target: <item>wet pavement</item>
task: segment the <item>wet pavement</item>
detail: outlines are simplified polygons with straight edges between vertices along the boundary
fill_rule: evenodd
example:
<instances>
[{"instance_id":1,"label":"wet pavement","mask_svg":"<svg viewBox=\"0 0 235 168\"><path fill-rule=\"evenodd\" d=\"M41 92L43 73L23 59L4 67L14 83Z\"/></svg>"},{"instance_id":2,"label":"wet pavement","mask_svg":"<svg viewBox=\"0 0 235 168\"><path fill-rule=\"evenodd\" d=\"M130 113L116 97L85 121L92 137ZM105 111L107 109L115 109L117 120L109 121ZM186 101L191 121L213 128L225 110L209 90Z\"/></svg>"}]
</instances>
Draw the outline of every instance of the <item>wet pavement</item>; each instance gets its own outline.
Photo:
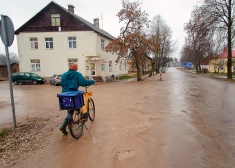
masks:
<instances>
[{"instance_id":1,"label":"wet pavement","mask_svg":"<svg viewBox=\"0 0 235 168\"><path fill-rule=\"evenodd\" d=\"M58 103L55 101L49 101L55 99L57 93L61 91L60 87L50 86L49 84L45 84L41 85L40 84L36 85L25 84L25 85L20 84L18 85L13 85L13 89L15 106L15 111L16 119L17 121L21 121L28 117L38 117L45 113L49 111L53 112L54 111L58 111L58 107L57 109ZM0 84L0 126L3 125L8 125L10 121L13 126L13 121L11 105L10 98L9 85L8 81L1 81Z\"/></svg>"},{"instance_id":2,"label":"wet pavement","mask_svg":"<svg viewBox=\"0 0 235 168\"><path fill-rule=\"evenodd\" d=\"M159 81L159 74L140 82L117 82L91 86L96 107L96 118L93 123L87 122L88 130L85 130L81 138L77 141L70 136L62 136L57 124L53 126L56 130L52 135L50 141L50 145L46 148L24 158L12 167L87 167L108 168L112 167L117 168L149 168L156 167L177 168L181 167L208 168L231 168L235 167L235 106L234 102L235 88L235 84L198 75L186 73L174 68L169 68L163 75L163 81ZM14 87L17 118L22 122L25 117L42 116L57 120L62 122L65 112L58 111L58 105L56 94L60 92L60 87L45 85L18 85ZM6 124L12 121L7 87L8 83L0 82L0 91L1 95L0 100L0 125Z\"/></svg>"}]
</instances>

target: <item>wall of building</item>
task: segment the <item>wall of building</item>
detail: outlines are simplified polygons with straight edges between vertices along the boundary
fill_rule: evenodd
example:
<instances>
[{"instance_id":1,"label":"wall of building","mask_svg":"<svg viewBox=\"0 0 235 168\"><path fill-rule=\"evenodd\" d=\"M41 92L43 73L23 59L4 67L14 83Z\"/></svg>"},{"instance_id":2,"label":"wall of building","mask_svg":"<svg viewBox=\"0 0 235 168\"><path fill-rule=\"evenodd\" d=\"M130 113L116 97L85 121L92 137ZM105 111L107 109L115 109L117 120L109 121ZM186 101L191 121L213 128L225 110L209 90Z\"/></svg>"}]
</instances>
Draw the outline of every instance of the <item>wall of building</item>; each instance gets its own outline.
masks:
<instances>
[{"instance_id":1,"label":"wall of building","mask_svg":"<svg viewBox=\"0 0 235 168\"><path fill-rule=\"evenodd\" d=\"M17 35L18 51L20 68L21 72L34 72L41 76L45 77L49 77L55 74L60 74L68 70L68 59L78 59L77 65L78 64L79 71L83 74L85 74L85 60L87 55L96 56L96 34L92 31L75 31L73 32L62 32L28 33L21 33ZM32 71L31 61L36 59L40 59L40 71ZM31 49L30 44L30 37L34 37L38 38L38 49ZM53 38L53 49L46 49L46 44L44 39L48 37ZM76 37L76 48L69 48L68 37Z\"/></svg>"}]
</instances>

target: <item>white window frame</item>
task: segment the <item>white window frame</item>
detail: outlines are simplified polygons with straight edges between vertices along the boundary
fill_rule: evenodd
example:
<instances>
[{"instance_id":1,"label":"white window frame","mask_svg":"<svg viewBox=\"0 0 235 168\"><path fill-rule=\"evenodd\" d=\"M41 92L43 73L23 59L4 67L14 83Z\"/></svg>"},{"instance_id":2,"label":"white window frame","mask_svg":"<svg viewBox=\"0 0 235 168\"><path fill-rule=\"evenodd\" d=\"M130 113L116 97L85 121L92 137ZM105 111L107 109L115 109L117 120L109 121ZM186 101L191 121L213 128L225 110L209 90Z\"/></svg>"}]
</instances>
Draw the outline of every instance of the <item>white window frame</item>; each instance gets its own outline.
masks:
<instances>
[{"instance_id":1,"label":"white window frame","mask_svg":"<svg viewBox=\"0 0 235 168\"><path fill-rule=\"evenodd\" d=\"M101 39L101 49L104 50L105 49L104 45L105 47L105 40L103 39Z\"/></svg>"},{"instance_id":2,"label":"white window frame","mask_svg":"<svg viewBox=\"0 0 235 168\"><path fill-rule=\"evenodd\" d=\"M112 60L109 60L109 72L113 72L112 65Z\"/></svg>"},{"instance_id":3,"label":"white window frame","mask_svg":"<svg viewBox=\"0 0 235 168\"><path fill-rule=\"evenodd\" d=\"M51 14L51 25L54 26L60 26L60 14Z\"/></svg>"},{"instance_id":4,"label":"white window frame","mask_svg":"<svg viewBox=\"0 0 235 168\"><path fill-rule=\"evenodd\" d=\"M35 50L38 49L38 38L36 37L30 37L30 49L31 49ZM36 46L36 44L37 44L37 45Z\"/></svg>"},{"instance_id":5,"label":"white window frame","mask_svg":"<svg viewBox=\"0 0 235 168\"><path fill-rule=\"evenodd\" d=\"M53 49L54 47L53 41L53 37L45 37L45 48L47 49ZM49 47L47 48L47 43ZM50 40L48 39L52 39L52 41ZM51 45L52 43L52 47Z\"/></svg>"},{"instance_id":6,"label":"white window frame","mask_svg":"<svg viewBox=\"0 0 235 168\"><path fill-rule=\"evenodd\" d=\"M30 60L31 62L31 69L32 67L31 71L34 72L40 72L41 70L40 59L32 59ZM37 61L36 62L36 60L37 60Z\"/></svg>"},{"instance_id":7,"label":"white window frame","mask_svg":"<svg viewBox=\"0 0 235 168\"><path fill-rule=\"evenodd\" d=\"M78 65L78 59L76 58L68 58L68 66L69 68L70 64L74 64Z\"/></svg>"},{"instance_id":8,"label":"white window frame","mask_svg":"<svg viewBox=\"0 0 235 168\"><path fill-rule=\"evenodd\" d=\"M77 48L76 37L68 37L68 48L70 49ZM70 44L71 42L71 46L70 48ZM75 47L74 45L75 43ZM72 38L72 39L71 40L71 38Z\"/></svg>"}]
</instances>

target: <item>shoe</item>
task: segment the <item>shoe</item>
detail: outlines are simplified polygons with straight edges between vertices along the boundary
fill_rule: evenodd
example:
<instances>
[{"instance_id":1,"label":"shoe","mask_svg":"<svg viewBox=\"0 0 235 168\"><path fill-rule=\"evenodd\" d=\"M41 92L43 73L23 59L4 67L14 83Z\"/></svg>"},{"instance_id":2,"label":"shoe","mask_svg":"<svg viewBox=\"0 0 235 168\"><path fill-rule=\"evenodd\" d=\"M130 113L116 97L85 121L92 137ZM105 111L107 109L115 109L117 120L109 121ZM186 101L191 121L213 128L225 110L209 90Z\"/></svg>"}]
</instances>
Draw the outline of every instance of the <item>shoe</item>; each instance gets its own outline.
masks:
<instances>
[{"instance_id":1,"label":"shoe","mask_svg":"<svg viewBox=\"0 0 235 168\"><path fill-rule=\"evenodd\" d=\"M64 135L67 135L68 133L66 130L66 128L68 124L68 120L66 119L64 119L64 120L60 128L60 129Z\"/></svg>"},{"instance_id":2,"label":"shoe","mask_svg":"<svg viewBox=\"0 0 235 168\"><path fill-rule=\"evenodd\" d=\"M60 129L64 135L68 135L68 131L67 133L66 129L60 128Z\"/></svg>"}]
</instances>

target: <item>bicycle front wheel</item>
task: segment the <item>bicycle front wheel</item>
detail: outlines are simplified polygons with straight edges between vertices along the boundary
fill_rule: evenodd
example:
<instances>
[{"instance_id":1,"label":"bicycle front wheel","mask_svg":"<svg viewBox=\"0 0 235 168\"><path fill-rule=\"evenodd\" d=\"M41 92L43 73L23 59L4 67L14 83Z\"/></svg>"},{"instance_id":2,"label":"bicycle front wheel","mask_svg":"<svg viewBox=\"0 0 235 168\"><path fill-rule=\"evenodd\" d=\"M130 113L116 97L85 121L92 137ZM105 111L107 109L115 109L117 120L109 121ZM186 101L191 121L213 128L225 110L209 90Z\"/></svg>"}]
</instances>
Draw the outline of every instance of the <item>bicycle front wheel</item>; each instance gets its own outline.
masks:
<instances>
[{"instance_id":1,"label":"bicycle front wheel","mask_svg":"<svg viewBox=\"0 0 235 168\"><path fill-rule=\"evenodd\" d=\"M68 123L70 124L69 127L70 132L73 138L78 139L80 138L83 132L83 122L80 121L80 111L75 111L73 115L72 117L71 115L71 121Z\"/></svg>"},{"instance_id":2,"label":"bicycle front wheel","mask_svg":"<svg viewBox=\"0 0 235 168\"><path fill-rule=\"evenodd\" d=\"M95 106L94 102L92 98L89 98L88 102L88 106L89 118L92 122L93 121L95 120Z\"/></svg>"}]
</instances>

